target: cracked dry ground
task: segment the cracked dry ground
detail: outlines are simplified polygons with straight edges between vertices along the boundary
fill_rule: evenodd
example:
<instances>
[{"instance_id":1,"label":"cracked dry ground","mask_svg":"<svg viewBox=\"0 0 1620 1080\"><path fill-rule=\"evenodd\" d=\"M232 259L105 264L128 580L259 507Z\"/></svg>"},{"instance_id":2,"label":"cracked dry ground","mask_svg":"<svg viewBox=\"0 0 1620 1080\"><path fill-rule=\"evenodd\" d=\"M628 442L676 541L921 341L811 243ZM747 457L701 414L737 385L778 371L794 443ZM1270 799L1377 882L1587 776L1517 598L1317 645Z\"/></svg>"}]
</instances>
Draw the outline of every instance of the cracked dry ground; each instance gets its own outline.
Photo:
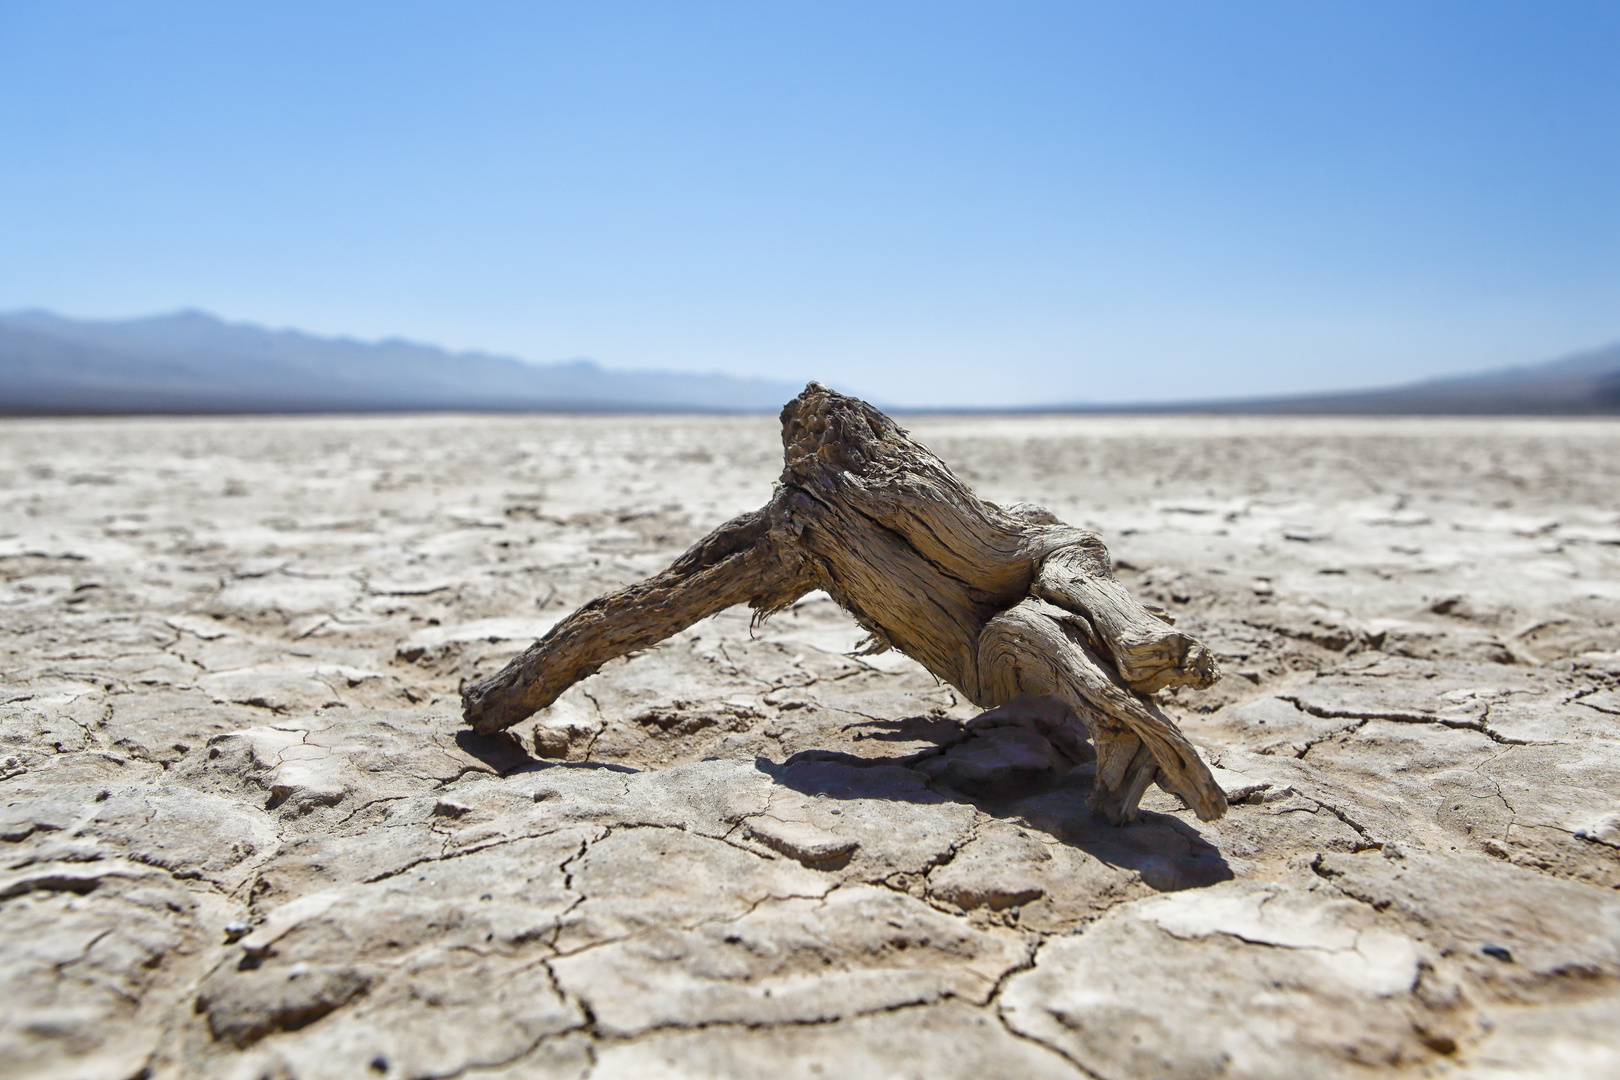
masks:
<instances>
[{"instance_id":1,"label":"cracked dry ground","mask_svg":"<svg viewBox=\"0 0 1620 1080\"><path fill-rule=\"evenodd\" d=\"M0 1071L15 1077L1193 1077L1620 1076L1620 425L1582 422L919 418L912 428L987 498L1037 501L1104 534L1131 589L1173 611L1220 654L1227 677L1210 691L1164 699L1217 769L1233 809L1208 826L1156 791L1138 824L1116 830L1087 816L1085 748L1051 746L1027 717L975 713L902 656L848 657L860 633L827 599L812 597L755 631L733 611L603 670L507 739L469 739L458 724L458 682L495 668L578 603L655 571L722 519L764 502L781 457L770 419L386 417L357 419L27 421L0 426L0 623L5 639L0 777Z\"/></svg>"}]
</instances>

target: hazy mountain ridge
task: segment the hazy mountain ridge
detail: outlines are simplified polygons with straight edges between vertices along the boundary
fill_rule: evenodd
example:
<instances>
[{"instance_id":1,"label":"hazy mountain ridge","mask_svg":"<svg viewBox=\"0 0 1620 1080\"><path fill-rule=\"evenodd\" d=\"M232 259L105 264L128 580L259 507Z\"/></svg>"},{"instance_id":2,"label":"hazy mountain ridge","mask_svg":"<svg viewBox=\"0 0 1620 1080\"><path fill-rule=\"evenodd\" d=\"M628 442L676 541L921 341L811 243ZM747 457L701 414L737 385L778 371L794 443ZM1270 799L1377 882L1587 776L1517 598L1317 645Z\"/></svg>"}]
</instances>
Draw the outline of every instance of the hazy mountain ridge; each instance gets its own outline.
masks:
<instances>
[{"instance_id":1,"label":"hazy mountain ridge","mask_svg":"<svg viewBox=\"0 0 1620 1080\"><path fill-rule=\"evenodd\" d=\"M372 343L229 323L197 311L120 321L83 321L32 311L0 316L0 413L297 412L422 410L564 410L775 411L799 389L797 384L723 375L605 369L590 361L540 365L480 352L455 352L395 339Z\"/></svg>"},{"instance_id":2,"label":"hazy mountain ridge","mask_svg":"<svg viewBox=\"0 0 1620 1080\"><path fill-rule=\"evenodd\" d=\"M1188 413L1284 415L1620 415L1620 342L1540 364L1524 365L1473 374L1430 379L1391 387L1282 396L1101 406L1077 404L1050 411L1130 413Z\"/></svg>"},{"instance_id":3,"label":"hazy mountain ridge","mask_svg":"<svg viewBox=\"0 0 1620 1080\"><path fill-rule=\"evenodd\" d=\"M227 322L197 310L119 321L75 320L36 310L0 315L0 414L217 413L432 411L662 411L775 412L801 389L795 382L707 374L605 369L590 361L538 364L477 351L457 352L396 339L367 342ZM1124 413L1581 415L1620 415L1620 342L1546 363L1429 380L1389 388L1235 399L1123 404L1034 404L1018 411Z\"/></svg>"}]
</instances>

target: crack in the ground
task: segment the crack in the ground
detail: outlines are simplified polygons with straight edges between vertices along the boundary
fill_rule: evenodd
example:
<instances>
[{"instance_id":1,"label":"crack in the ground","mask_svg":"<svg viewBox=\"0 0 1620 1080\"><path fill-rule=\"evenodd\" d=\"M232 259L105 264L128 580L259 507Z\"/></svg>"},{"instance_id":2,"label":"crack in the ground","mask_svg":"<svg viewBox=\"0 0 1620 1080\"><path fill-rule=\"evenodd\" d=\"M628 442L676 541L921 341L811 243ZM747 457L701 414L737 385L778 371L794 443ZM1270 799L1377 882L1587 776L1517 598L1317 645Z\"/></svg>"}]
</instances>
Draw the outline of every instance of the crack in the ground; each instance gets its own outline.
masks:
<instances>
[{"instance_id":1,"label":"crack in the ground","mask_svg":"<svg viewBox=\"0 0 1620 1080\"><path fill-rule=\"evenodd\" d=\"M664 924L590 942L570 950L556 948L555 939L560 935L562 914L557 918L557 932L551 944L556 958L574 957L608 946L634 940L670 930L692 932L706 926L722 926L732 924L748 917L766 904L796 899L817 900L819 909L833 893L845 884L833 881L822 895L791 893L781 894L770 892L746 903L744 910L732 915L699 918L690 922ZM590 899L580 891L573 888L571 872L568 879L568 888L580 897L568 910L572 910ZM601 843L609 834L625 826L613 826L585 847ZM569 860L570 864L586 853L584 848ZM657 828L670 827L641 825L634 828Z\"/></svg>"},{"instance_id":2,"label":"crack in the ground","mask_svg":"<svg viewBox=\"0 0 1620 1080\"><path fill-rule=\"evenodd\" d=\"M1302 761L1313 748L1324 743L1348 741L1349 737L1360 731L1370 720L1363 719L1349 727L1340 729L1317 738L1307 740L1304 746L1299 749L1293 756Z\"/></svg>"},{"instance_id":3,"label":"crack in the ground","mask_svg":"<svg viewBox=\"0 0 1620 1080\"><path fill-rule=\"evenodd\" d=\"M893 1014L910 1010L931 1008L943 1001L960 1000L952 992L946 991L931 997L854 1010L834 1015L792 1019L762 1020L737 1020L719 1019L662 1023L639 1030L629 1035L619 1036L602 1033L594 1019L588 1029L600 1048L631 1044L651 1037L672 1032L723 1030L759 1031L786 1028L806 1028L825 1027L865 1017Z\"/></svg>"},{"instance_id":4,"label":"crack in the ground","mask_svg":"<svg viewBox=\"0 0 1620 1080\"><path fill-rule=\"evenodd\" d=\"M386 795L368 799L356 806L346 815L333 825L334 830L343 828L357 815L374 806L389 802L408 800L414 796L406 795Z\"/></svg>"},{"instance_id":5,"label":"crack in the ground","mask_svg":"<svg viewBox=\"0 0 1620 1080\"><path fill-rule=\"evenodd\" d=\"M1380 846L1382 842L1374 838L1370 829L1354 819L1347 812L1315 795L1311 795L1300 792L1303 797L1317 804L1319 808L1324 809L1353 830L1373 847Z\"/></svg>"},{"instance_id":6,"label":"crack in the ground","mask_svg":"<svg viewBox=\"0 0 1620 1080\"><path fill-rule=\"evenodd\" d=\"M917 873L923 889L923 899L933 908L953 917L959 917L953 912L942 906L935 896L929 878L934 871L953 862L963 848L978 838L980 830L993 819L988 815L976 809L975 814L967 836L948 845L946 851L924 863L922 867ZM886 887L890 887L887 882L878 882Z\"/></svg>"},{"instance_id":7,"label":"crack in the ground","mask_svg":"<svg viewBox=\"0 0 1620 1080\"><path fill-rule=\"evenodd\" d=\"M1498 744L1511 746L1524 745L1533 745L1532 741L1512 738L1501 734L1491 729L1489 725L1492 703L1488 701L1484 703L1484 710L1478 721L1477 730ZM1447 725L1451 726L1468 726L1466 725Z\"/></svg>"},{"instance_id":8,"label":"crack in the ground","mask_svg":"<svg viewBox=\"0 0 1620 1080\"><path fill-rule=\"evenodd\" d=\"M590 1037L585 1024L580 1024L541 1036L516 1053L495 1061L468 1062L450 1072L438 1073L412 1073L420 1080L453 1080L483 1071L504 1070L516 1065L548 1043L562 1040L574 1035L585 1034ZM559 992L559 997L566 1001L566 997Z\"/></svg>"},{"instance_id":9,"label":"crack in the ground","mask_svg":"<svg viewBox=\"0 0 1620 1080\"><path fill-rule=\"evenodd\" d=\"M1040 949L1052 938L1059 935L1043 935L1043 939L1030 949L1024 963L1009 969L998 980L984 1006L1009 1035L1019 1040L1036 1046L1055 1054L1073 1066L1090 1080L1105 1080L1101 1075L1089 1069L1064 1048L1018 1030L1011 1024L1001 1004L1001 998L1008 983L1018 975L1035 969L1038 963ZM1085 927L1073 932L1080 935L1085 932Z\"/></svg>"},{"instance_id":10,"label":"crack in the ground","mask_svg":"<svg viewBox=\"0 0 1620 1080\"><path fill-rule=\"evenodd\" d=\"M577 823L565 823L543 831L491 838L486 842L473 844L450 851L450 846L455 834L435 834L443 837L439 854L421 857L399 867L385 871L372 877L360 879L357 884L374 884L394 878L428 864L443 862L523 841L542 838L572 829L607 828L599 825L581 825ZM419 823L405 823L400 825L383 827L411 828Z\"/></svg>"},{"instance_id":11,"label":"crack in the ground","mask_svg":"<svg viewBox=\"0 0 1620 1080\"><path fill-rule=\"evenodd\" d=\"M559 870L563 875L565 892L573 897L566 908L555 917L551 939L547 944L556 952L561 932L563 920L586 900L584 893L575 887L574 876L574 865L587 854L593 842L589 836L584 836L581 840L578 850L559 865ZM561 996L562 991L548 962L547 971ZM599 839L604 839L611 834L611 830L607 828Z\"/></svg>"},{"instance_id":12,"label":"crack in the ground","mask_svg":"<svg viewBox=\"0 0 1620 1080\"><path fill-rule=\"evenodd\" d=\"M1505 736L1489 729L1484 720L1490 710L1487 702L1482 718L1471 720L1432 713L1389 711L1362 712L1332 709L1289 696L1279 696L1281 700L1287 701L1308 714L1323 719L1345 719L1362 721L1357 729L1372 721L1419 724L1437 724L1448 728L1475 730L1501 745L1532 745L1527 741Z\"/></svg>"}]
</instances>

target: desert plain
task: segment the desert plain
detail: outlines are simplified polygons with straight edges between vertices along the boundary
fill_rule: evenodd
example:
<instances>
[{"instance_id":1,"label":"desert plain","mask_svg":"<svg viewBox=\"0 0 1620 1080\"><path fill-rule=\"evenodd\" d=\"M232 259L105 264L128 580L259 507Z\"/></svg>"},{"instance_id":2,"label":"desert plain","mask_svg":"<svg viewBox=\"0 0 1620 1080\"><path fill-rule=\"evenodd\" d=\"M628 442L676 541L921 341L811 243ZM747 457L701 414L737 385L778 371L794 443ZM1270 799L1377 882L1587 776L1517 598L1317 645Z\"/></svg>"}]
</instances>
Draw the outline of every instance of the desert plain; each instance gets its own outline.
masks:
<instances>
[{"instance_id":1,"label":"desert plain","mask_svg":"<svg viewBox=\"0 0 1620 1080\"><path fill-rule=\"evenodd\" d=\"M920 416L901 421L987 499L1037 503L1104 536L1121 581L1214 649L1225 675L1212 689L1160 697L1214 769L1231 809L1208 824L1156 789L1135 824L1114 828L1088 814L1085 748L1053 746L1026 717L978 712L903 655L851 656L862 631L818 594L759 626L735 609L605 668L507 736L474 737L460 721L459 685L498 668L580 603L656 572L720 522L766 502L782 456L773 417L423 416L6 420L0 436L0 1073L33 1078L956 1078L1616 1077L1620 1065L1620 421L1550 419Z\"/></svg>"}]
</instances>

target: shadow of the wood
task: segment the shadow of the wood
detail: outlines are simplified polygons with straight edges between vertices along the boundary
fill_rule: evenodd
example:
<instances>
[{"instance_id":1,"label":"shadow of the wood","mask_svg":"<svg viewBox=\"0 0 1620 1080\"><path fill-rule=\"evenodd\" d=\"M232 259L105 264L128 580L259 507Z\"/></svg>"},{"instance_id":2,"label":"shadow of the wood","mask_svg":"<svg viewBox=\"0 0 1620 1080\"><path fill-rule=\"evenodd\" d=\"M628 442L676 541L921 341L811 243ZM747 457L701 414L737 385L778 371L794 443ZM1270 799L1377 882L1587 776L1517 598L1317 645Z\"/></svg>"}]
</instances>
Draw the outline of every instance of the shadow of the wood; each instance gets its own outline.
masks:
<instances>
[{"instance_id":1,"label":"shadow of the wood","mask_svg":"<svg viewBox=\"0 0 1620 1080\"><path fill-rule=\"evenodd\" d=\"M1064 769L1012 769L974 784L960 774L934 768L950 751L968 749L1008 729L992 728L976 732L944 717L913 716L859 722L866 740L930 744L915 753L897 757L869 757L838 750L804 750L779 763L756 757L755 767L779 785L805 795L840 800L864 799L939 805L954 803L970 805L991 817L1014 822L1081 851L1108 866L1135 872L1152 890L1167 891L1204 887L1235 876L1218 849L1176 815L1145 811L1130 825L1114 826L1087 807L1096 773L1089 761ZM535 757L512 731L483 736L463 729L455 735L456 745L503 777L552 768L599 769L629 773L644 771L627 765L606 761L560 762Z\"/></svg>"},{"instance_id":2,"label":"shadow of the wood","mask_svg":"<svg viewBox=\"0 0 1620 1080\"><path fill-rule=\"evenodd\" d=\"M460 730L455 733L454 739L459 749L488 766L498 775L505 776L521 771L537 760L527 750L518 736L509 731L502 731L491 734L479 734L470 730Z\"/></svg>"},{"instance_id":3,"label":"shadow of the wood","mask_svg":"<svg viewBox=\"0 0 1620 1080\"><path fill-rule=\"evenodd\" d=\"M1103 864L1137 873L1146 886L1160 892L1205 887L1236 876L1220 851L1193 827L1171 814L1144 811L1129 825L1117 826L1092 813L1086 804L1095 777L1094 767L1084 763L1060 775L1023 777L1027 787L1019 791L964 790L955 784L929 777L915 768L963 740L961 729L952 724L956 737L911 757L873 759L838 751L803 750L780 764L758 757L754 765L781 786L811 797L822 796L835 800L873 799L927 804L960 803L971 805L993 818L1012 821L1086 853ZM890 721L898 729L919 718Z\"/></svg>"}]
</instances>

